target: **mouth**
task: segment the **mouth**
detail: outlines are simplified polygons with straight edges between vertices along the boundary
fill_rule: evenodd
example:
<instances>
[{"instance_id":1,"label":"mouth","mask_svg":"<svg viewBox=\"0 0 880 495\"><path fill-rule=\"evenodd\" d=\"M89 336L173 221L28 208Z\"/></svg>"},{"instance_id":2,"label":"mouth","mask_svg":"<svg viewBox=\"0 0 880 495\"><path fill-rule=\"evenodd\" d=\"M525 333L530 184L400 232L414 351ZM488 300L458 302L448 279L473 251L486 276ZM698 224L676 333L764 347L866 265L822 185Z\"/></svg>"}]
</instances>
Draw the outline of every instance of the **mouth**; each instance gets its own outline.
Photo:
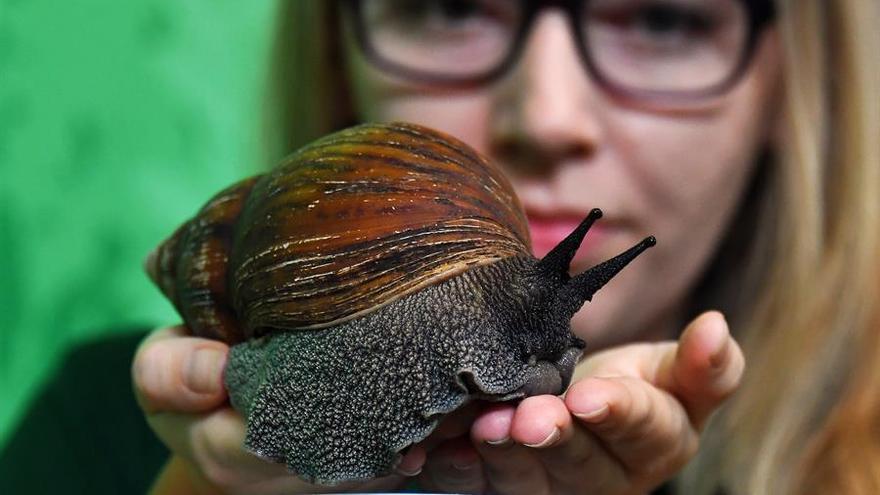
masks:
<instances>
[{"instance_id":1,"label":"mouth","mask_svg":"<svg viewBox=\"0 0 880 495\"><path fill-rule=\"evenodd\" d=\"M554 361L540 360L535 356L530 356L524 382L513 390L500 388L496 385L488 384L470 369L462 369L456 375L456 382L473 399L482 400L492 402L516 400L536 395L559 395L565 392L571 382L575 367L583 354L584 343L579 339L574 339L566 350Z\"/></svg>"},{"instance_id":2,"label":"mouth","mask_svg":"<svg viewBox=\"0 0 880 495\"><path fill-rule=\"evenodd\" d=\"M542 258L578 226L588 212L581 216L568 214L552 215L545 215L528 212L527 215L532 243L533 254L538 258ZM583 262L592 259L598 259L597 252L600 245L605 244L615 228L613 223L605 219L600 219L591 227L574 258L573 263Z\"/></svg>"}]
</instances>

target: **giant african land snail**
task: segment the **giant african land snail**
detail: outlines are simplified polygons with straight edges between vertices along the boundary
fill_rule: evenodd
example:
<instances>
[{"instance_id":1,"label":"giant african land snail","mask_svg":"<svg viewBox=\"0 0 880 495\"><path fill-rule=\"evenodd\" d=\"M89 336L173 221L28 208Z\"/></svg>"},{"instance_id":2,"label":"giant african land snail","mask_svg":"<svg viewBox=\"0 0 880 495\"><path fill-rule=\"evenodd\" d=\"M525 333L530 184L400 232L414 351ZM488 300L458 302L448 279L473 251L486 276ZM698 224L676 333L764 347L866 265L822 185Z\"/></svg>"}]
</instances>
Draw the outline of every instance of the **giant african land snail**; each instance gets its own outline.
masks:
<instances>
[{"instance_id":1,"label":"giant african land snail","mask_svg":"<svg viewBox=\"0 0 880 495\"><path fill-rule=\"evenodd\" d=\"M581 225L541 261L530 255L526 218L503 173L458 140L412 124L367 124L329 135L299 150L272 172L240 182L217 195L155 251L146 264L152 278L173 302L194 335L224 340L232 346L225 379L233 406L245 416L248 425L246 447L259 456L286 464L303 479L327 485L388 474L406 448L428 436L442 417L473 398L498 401L565 391L585 344L571 333L570 318L601 286L654 241L652 236L620 255L572 278L568 273L570 263L590 225L602 215L594 209Z\"/></svg>"}]
</instances>

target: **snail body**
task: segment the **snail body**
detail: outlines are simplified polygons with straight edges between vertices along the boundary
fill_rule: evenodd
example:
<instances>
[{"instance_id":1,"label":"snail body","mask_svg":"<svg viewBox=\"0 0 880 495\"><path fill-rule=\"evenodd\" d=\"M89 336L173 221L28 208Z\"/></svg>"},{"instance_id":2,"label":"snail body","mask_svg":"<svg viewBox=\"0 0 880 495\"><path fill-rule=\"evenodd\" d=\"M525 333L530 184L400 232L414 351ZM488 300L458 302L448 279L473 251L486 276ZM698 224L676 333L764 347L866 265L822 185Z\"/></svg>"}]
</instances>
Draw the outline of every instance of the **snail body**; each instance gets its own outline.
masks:
<instances>
[{"instance_id":1,"label":"snail body","mask_svg":"<svg viewBox=\"0 0 880 495\"><path fill-rule=\"evenodd\" d=\"M231 403L247 420L246 448L262 457L285 464L304 480L324 484L373 478L389 473L407 447L427 437L443 416L472 399L510 400L538 394L564 392L585 344L571 333L570 318L609 279L655 241L650 237L622 254L571 278L568 267L586 232L601 213L594 209L576 230L540 261L530 254L526 219L513 191L503 173L458 140L412 124L366 124L329 135L301 149L272 172L242 181L218 194L156 250L147 261L148 272L195 335L222 340L232 345L225 379Z\"/></svg>"}]
</instances>

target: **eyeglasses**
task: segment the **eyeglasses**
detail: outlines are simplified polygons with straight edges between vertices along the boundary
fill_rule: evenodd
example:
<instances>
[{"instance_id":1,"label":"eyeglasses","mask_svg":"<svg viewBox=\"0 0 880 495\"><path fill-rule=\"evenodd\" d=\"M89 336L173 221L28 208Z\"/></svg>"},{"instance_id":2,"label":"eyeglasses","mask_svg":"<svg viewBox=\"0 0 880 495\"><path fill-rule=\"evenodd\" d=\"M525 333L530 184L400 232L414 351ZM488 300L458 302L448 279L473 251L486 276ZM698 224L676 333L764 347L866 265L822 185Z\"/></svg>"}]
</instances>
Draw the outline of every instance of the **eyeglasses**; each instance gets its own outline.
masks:
<instances>
[{"instance_id":1,"label":"eyeglasses","mask_svg":"<svg viewBox=\"0 0 880 495\"><path fill-rule=\"evenodd\" d=\"M590 76L608 91L625 97L643 100L690 100L714 96L724 92L737 82L747 67L761 31L775 16L771 0L368 0L342 0L351 18L355 37L365 57L375 66L389 73L412 81L447 87L475 87L498 79L516 63L532 26L544 8L557 7L566 13L583 63Z\"/></svg>"}]
</instances>

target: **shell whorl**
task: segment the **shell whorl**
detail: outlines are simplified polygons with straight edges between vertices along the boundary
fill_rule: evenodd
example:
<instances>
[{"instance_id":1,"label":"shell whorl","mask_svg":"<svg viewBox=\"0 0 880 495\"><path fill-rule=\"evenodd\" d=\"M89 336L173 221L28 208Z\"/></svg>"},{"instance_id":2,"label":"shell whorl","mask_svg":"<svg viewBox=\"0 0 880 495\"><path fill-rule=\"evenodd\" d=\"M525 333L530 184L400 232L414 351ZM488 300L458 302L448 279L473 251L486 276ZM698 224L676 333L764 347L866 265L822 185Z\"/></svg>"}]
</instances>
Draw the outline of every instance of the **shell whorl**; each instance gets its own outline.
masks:
<instances>
[{"instance_id":1,"label":"shell whorl","mask_svg":"<svg viewBox=\"0 0 880 495\"><path fill-rule=\"evenodd\" d=\"M229 254L231 250L234 227L252 188L260 176L246 179L227 188L217 194L202 207L196 216L182 225L150 254L145 263L145 268L150 277L176 308L193 334L234 343L242 340L241 327L232 307L227 280Z\"/></svg>"},{"instance_id":2,"label":"shell whorl","mask_svg":"<svg viewBox=\"0 0 880 495\"><path fill-rule=\"evenodd\" d=\"M232 233L232 242L223 255L224 273L197 287L180 288L193 282L179 281L173 284L175 298L186 292L220 291L221 296L197 301L217 300L234 309L238 336L221 335L224 341L237 342L265 331L321 328L363 315L414 291L479 265L530 252L527 224L521 206L504 174L456 138L413 124L364 124L332 134L297 151L270 173L252 180L237 195L243 202L233 228L218 221L208 230L203 217L211 204L186 225L204 225L199 229ZM162 247L182 253L213 249L220 245L210 235L180 236L179 232ZM183 300L174 302L195 333L204 335L188 319ZM161 275L152 277L164 288L170 275L155 261ZM184 237L197 238L203 247L183 247ZM191 270L177 270L175 277L200 278ZM212 215L226 221L229 215Z\"/></svg>"}]
</instances>

